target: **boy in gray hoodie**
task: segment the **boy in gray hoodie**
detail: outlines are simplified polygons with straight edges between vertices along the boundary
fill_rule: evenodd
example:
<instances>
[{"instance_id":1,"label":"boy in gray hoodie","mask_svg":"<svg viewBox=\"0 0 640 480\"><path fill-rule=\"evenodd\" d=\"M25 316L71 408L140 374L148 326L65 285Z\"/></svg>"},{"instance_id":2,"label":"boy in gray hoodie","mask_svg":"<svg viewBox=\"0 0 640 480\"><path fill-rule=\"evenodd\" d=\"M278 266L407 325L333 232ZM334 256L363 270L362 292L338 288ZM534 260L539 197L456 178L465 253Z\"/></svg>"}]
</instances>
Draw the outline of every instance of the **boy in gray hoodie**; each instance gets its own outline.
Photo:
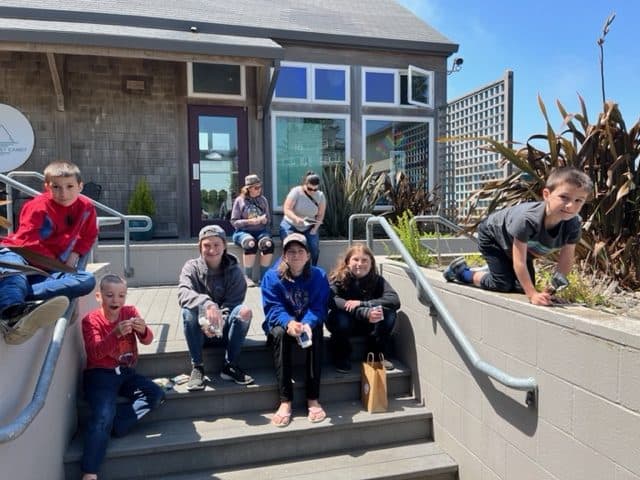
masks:
<instances>
[{"instance_id":1,"label":"boy in gray hoodie","mask_svg":"<svg viewBox=\"0 0 640 480\"><path fill-rule=\"evenodd\" d=\"M187 387L190 392L204 389L204 366L202 352L204 344L222 342L226 347L224 366L220 374L221 378L243 385L249 385L255 380L243 371L236 363L249 328L253 312L243 303L247 288L245 277L236 257L226 252L226 235L223 229L216 225L209 225L202 228L199 234L199 246L200 254L198 258L188 260L183 267L179 278L178 299L183 320L184 334L187 341L193 367Z\"/></svg>"}]
</instances>

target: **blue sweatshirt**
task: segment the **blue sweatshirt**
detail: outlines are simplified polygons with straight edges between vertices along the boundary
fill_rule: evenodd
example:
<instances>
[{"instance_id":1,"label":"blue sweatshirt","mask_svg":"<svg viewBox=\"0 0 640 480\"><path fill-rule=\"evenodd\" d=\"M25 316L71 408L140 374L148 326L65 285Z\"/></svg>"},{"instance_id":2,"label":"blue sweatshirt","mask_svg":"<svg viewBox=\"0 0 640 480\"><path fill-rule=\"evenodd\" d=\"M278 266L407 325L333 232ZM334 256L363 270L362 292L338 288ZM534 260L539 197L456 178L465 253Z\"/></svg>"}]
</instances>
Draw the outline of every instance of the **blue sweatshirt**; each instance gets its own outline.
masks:
<instances>
[{"instance_id":1,"label":"blue sweatshirt","mask_svg":"<svg viewBox=\"0 0 640 480\"><path fill-rule=\"evenodd\" d=\"M321 326L327 315L328 303L330 289L326 273L321 268L313 266L311 270L311 274L306 278L301 275L292 281L279 278L277 268L272 268L267 271L261 283L264 314L265 318L262 327L267 335L272 328L279 325L286 329L288 323L293 319L309 325L312 329Z\"/></svg>"}]
</instances>

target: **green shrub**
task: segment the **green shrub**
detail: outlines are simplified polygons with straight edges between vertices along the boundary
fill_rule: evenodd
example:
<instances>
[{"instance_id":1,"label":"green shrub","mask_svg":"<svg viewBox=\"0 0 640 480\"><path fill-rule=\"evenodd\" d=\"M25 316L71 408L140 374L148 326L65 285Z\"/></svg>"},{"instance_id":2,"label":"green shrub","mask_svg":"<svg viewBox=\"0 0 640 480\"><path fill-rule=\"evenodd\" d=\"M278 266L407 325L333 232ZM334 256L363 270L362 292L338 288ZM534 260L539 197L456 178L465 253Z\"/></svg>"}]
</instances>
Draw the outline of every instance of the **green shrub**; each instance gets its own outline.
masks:
<instances>
[{"instance_id":1,"label":"green shrub","mask_svg":"<svg viewBox=\"0 0 640 480\"><path fill-rule=\"evenodd\" d=\"M426 267L434 263L434 258L429 252L421 243L420 233L416 223L411 221L414 215L408 210L407 210L397 217L395 222L390 222L394 230L409 253L419 266Z\"/></svg>"},{"instance_id":2,"label":"green shrub","mask_svg":"<svg viewBox=\"0 0 640 480\"><path fill-rule=\"evenodd\" d=\"M133 215L145 215L151 217L155 216L156 208L154 199L148 183L143 177L137 183L133 191L128 204L128 214Z\"/></svg>"}]
</instances>

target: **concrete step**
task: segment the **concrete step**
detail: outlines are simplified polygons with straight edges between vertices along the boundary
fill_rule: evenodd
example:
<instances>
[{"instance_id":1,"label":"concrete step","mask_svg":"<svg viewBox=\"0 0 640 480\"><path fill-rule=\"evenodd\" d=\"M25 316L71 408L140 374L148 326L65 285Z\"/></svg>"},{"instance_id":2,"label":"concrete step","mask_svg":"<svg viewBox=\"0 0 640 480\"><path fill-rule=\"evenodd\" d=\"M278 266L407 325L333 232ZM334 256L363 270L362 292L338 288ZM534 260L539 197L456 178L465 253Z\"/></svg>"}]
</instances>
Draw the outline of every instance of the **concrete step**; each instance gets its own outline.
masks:
<instances>
[{"instance_id":1,"label":"concrete step","mask_svg":"<svg viewBox=\"0 0 640 480\"><path fill-rule=\"evenodd\" d=\"M177 385L167 393L165 405L143 418L141 423L172 419L207 416L226 416L271 409L279 403L278 391L273 367L248 371L255 379L254 385L244 386L220 379L217 372L207 372L209 379L206 384L205 390L196 392L188 392L185 384ZM359 401L361 397L361 378L359 365L354 364L352 371L348 374L336 373L333 368L325 368L322 373L321 392L323 402ZM411 371L399 362L394 362L395 370L387 372L387 384L388 396L393 397L410 394L411 389ZM297 405L304 406L304 371L299 368L294 370L294 399L297 399ZM78 417L80 426L84 426L89 415L88 405L79 399Z\"/></svg>"},{"instance_id":2,"label":"concrete step","mask_svg":"<svg viewBox=\"0 0 640 480\"><path fill-rule=\"evenodd\" d=\"M285 480L289 479L304 480L364 480L401 479L456 480L458 468L454 460L433 442L423 441L407 444L394 445L371 449L354 449L333 455L300 460L295 459L274 464L223 471L202 470L197 472L155 477L155 480L196 480L205 479L232 480Z\"/></svg>"},{"instance_id":3,"label":"concrete step","mask_svg":"<svg viewBox=\"0 0 640 480\"><path fill-rule=\"evenodd\" d=\"M277 428L269 424L273 409L220 417L213 416L194 419L182 419L143 423L126 437L111 439L100 476L101 480L143 478L155 478L161 475L178 474L191 471L223 471L241 466L254 465L291 459L301 460L310 457L343 453L352 449L368 450L387 445L430 441L432 437L432 415L428 409L411 398L390 398L388 412L372 414L363 411L360 401L336 402L322 402L328 417L323 423L311 424L306 418L306 410L296 409L289 427ZM82 450L82 435L77 435L71 443L64 458L66 479L79 478L79 462Z\"/></svg>"}]
</instances>

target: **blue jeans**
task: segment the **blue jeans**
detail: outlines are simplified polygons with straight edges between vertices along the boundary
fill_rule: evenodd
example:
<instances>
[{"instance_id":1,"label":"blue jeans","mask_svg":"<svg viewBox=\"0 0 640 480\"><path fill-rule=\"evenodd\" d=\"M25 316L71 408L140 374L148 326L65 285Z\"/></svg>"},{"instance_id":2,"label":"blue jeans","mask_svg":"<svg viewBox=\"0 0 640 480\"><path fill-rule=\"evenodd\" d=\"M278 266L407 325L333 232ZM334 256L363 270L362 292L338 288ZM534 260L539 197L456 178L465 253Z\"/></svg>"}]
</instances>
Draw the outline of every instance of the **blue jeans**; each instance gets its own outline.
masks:
<instances>
[{"instance_id":1,"label":"blue jeans","mask_svg":"<svg viewBox=\"0 0 640 480\"><path fill-rule=\"evenodd\" d=\"M376 323L371 323L366 320L358 318L354 315L346 311L337 309L330 312L326 324L327 328L331 333L331 347L335 362L351 358L351 344L349 338L355 335L365 335L367 339L367 352L380 353L387 355L390 343L390 336L396 321L397 315L396 310L383 307L383 320Z\"/></svg>"},{"instance_id":2,"label":"blue jeans","mask_svg":"<svg viewBox=\"0 0 640 480\"><path fill-rule=\"evenodd\" d=\"M95 279L92 273L84 271L72 273L57 272L48 277L37 275L29 275L17 274L0 279L0 313L7 307L25 303L26 301L45 300L58 296L65 296L71 299L85 295L91 292L95 286ZM8 249L0 249L0 260L8 262L26 265L26 261L23 257ZM11 268L0 268L0 272L11 271Z\"/></svg>"},{"instance_id":3,"label":"blue jeans","mask_svg":"<svg viewBox=\"0 0 640 480\"><path fill-rule=\"evenodd\" d=\"M237 305L230 313L225 321L223 329L223 334L221 338L209 338L204 335L198 322L198 308L191 309L183 308L181 312L183 321L184 333L190 353L192 365L203 365L203 358L202 353L204 345L226 344L225 363L235 363L239 355L250 325L250 321L244 321L239 316L239 312L243 305Z\"/></svg>"},{"instance_id":4,"label":"blue jeans","mask_svg":"<svg viewBox=\"0 0 640 480\"><path fill-rule=\"evenodd\" d=\"M305 236L311 257L312 265L316 266L319 258L319 233L311 234L311 227L305 231L300 231L298 230L286 220L282 220L280 224L280 237L282 241L291 233L300 233Z\"/></svg>"},{"instance_id":5,"label":"blue jeans","mask_svg":"<svg viewBox=\"0 0 640 480\"><path fill-rule=\"evenodd\" d=\"M161 404L165 395L164 390L145 377L137 374L133 368L122 368L119 376L114 369L106 369L100 368L85 370L83 383L85 399L89 404L91 411L91 415L85 435L83 455L81 461L82 473L97 473L104 458L109 438L111 434L118 437L126 435L131 429L142 417ZM117 403L118 396L127 398L130 402L124 403Z\"/></svg>"}]
</instances>

